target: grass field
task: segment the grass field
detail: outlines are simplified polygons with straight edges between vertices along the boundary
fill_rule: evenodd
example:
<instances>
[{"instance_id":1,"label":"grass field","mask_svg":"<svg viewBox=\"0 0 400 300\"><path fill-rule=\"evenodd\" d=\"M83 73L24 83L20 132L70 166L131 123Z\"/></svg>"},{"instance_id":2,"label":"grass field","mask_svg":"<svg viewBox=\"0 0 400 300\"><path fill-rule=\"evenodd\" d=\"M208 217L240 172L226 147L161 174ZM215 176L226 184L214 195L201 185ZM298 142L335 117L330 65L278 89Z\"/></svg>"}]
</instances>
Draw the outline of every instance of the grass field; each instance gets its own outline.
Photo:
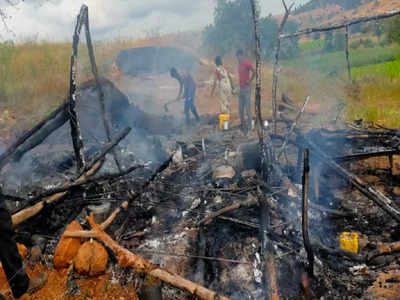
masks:
<instances>
[{"instance_id":1,"label":"grass field","mask_svg":"<svg viewBox=\"0 0 400 300\"><path fill-rule=\"evenodd\" d=\"M327 75L337 75L343 73L346 69L347 64L344 51L338 51L340 52L326 53L322 53L302 56L293 60L284 61L283 64L294 68L303 69L316 72ZM350 50L350 60L352 68L377 64L390 61L394 61L398 57L400 57L400 45L388 47L377 46L370 48L361 48L353 50Z\"/></svg>"},{"instance_id":2,"label":"grass field","mask_svg":"<svg viewBox=\"0 0 400 300\"><path fill-rule=\"evenodd\" d=\"M279 85L280 93L284 92L301 102L307 95L311 95L314 103L342 101L346 104L346 118L350 120L362 118L389 126L400 126L399 110L400 87L400 45L388 47L362 48L351 51L352 74L357 84L347 84L345 56L343 52L305 56L290 60L282 61L282 70ZM69 86L69 66L71 51L71 43L26 42L21 44L0 44L0 139L28 128L48 114L65 99ZM200 38L193 39L193 34L181 34L150 38L142 40L117 40L105 43L98 42L94 45L99 72L104 76L108 76L117 53L122 49L132 47L154 45L178 45L190 51L199 48ZM78 83L92 78L86 46L81 44L79 49L78 70ZM272 68L270 64L264 64L263 75L265 111L270 110ZM302 47L315 48L318 41L312 41ZM228 64L235 66L236 61L234 57Z\"/></svg>"}]
</instances>

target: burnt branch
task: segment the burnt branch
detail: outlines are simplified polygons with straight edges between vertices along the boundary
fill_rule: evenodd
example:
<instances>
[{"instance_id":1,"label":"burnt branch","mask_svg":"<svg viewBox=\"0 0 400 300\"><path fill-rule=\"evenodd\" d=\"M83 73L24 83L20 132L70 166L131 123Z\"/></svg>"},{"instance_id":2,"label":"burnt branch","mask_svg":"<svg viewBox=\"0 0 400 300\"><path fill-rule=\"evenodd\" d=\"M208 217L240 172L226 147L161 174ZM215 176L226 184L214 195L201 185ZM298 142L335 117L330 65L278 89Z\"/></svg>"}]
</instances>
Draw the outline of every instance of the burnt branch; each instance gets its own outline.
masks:
<instances>
[{"instance_id":1,"label":"burnt branch","mask_svg":"<svg viewBox=\"0 0 400 300\"><path fill-rule=\"evenodd\" d=\"M288 8L287 7L285 1L283 0L283 4L285 8L285 13L277 32L275 51L274 58L275 56L275 61L273 69L273 75L272 94L273 116L273 131L275 135L277 130L276 124L277 116L277 88L278 84L279 64L280 49L281 45L280 36L283 30L289 16L294 3Z\"/></svg>"}]
</instances>

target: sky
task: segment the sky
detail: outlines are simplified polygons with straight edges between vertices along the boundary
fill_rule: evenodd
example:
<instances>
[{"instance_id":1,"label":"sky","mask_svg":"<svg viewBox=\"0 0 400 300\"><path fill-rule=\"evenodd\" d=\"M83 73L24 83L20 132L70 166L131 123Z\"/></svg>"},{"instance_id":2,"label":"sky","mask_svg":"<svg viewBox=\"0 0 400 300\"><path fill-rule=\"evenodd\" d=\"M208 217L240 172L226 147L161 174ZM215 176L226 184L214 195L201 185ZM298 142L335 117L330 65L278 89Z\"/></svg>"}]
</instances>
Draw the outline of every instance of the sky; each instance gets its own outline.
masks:
<instances>
[{"instance_id":1,"label":"sky","mask_svg":"<svg viewBox=\"0 0 400 300\"><path fill-rule=\"evenodd\" d=\"M138 38L147 36L157 33L167 33L201 29L206 25L212 23L215 0L88 0L84 1L78 0L27 0L11 7L6 4L6 0L0 0L0 6L8 17L6 23L9 30L0 24L0 39L5 40L11 39L18 41L35 40L33 39L57 41L71 40L76 17L82 4L86 4L89 8L90 25L93 39L100 40L118 38ZM262 15L283 13L283 9L281 0L261 0ZM296 5L302 4L308 0L294 0ZM286 0L289 5L291 0ZM19 0L8 0L16 2Z\"/></svg>"}]
</instances>

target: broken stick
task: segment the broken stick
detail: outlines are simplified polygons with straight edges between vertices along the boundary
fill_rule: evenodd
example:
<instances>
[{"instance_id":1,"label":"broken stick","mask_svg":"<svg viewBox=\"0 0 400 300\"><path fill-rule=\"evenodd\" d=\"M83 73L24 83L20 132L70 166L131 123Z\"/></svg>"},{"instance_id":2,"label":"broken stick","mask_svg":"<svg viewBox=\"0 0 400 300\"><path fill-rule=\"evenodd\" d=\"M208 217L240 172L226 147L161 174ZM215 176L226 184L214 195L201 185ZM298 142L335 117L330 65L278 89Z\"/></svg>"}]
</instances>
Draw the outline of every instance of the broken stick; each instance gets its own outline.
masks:
<instances>
[{"instance_id":1,"label":"broken stick","mask_svg":"<svg viewBox=\"0 0 400 300\"><path fill-rule=\"evenodd\" d=\"M185 290L193 295L197 295L200 299L209 300L219 299L224 300L229 300L229 298L219 295L215 292L175 274L173 274L152 264L146 260L124 248L108 236L94 220L94 216L92 213L87 219L92 229L92 231L96 233L96 238L101 241L110 249L114 252L121 267L131 267L140 272L144 272L150 276L159 279L164 282L172 285L180 289Z\"/></svg>"}]
</instances>

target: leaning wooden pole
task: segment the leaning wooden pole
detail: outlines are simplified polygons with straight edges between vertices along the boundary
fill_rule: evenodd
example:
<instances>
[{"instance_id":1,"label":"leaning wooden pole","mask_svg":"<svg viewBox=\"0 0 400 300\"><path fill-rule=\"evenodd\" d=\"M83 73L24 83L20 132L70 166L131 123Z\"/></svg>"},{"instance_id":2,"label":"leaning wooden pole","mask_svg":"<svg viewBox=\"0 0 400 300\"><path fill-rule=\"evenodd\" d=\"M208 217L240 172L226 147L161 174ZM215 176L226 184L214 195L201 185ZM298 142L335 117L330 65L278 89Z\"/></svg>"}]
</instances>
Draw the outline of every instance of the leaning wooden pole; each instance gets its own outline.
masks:
<instances>
[{"instance_id":1,"label":"leaning wooden pole","mask_svg":"<svg viewBox=\"0 0 400 300\"><path fill-rule=\"evenodd\" d=\"M13 160L13 155L19 148L22 145L30 138L47 124L47 123L56 118L61 114L63 114L66 108L69 104L68 102L64 102L54 111L47 117L42 120L35 126L31 129L27 131L12 144L8 147L4 153L0 155L0 171L12 158Z\"/></svg>"},{"instance_id":2,"label":"leaning wooden pole","mask_svg":"<svg viewBox=\"0 0 400 300\"><path fill-rule=\"evenodd\" d=\"M352 82L351 69L350 59L349 50L349 26L348 24L345 28L345 50L347 65L348 77L350 82Z\"/></svg>"},{"instance_id":3,"label":"leaning wooden pole","mask_svg":"<svg viewBox=\"0 0 400 300\"><path fill-rule=\"evenodd\" d=\"M277 91L278 85L279 63L280 51L281 41L280 36L283 30L289 16L292 6L288 8L284 0L282 0L284 8L285 8L285 14L280 25L278 29L276 40L275 51L274 58L275 56L275 61L273 69L273 74L272 95L273 117L273 131L275 135L277 132Z\"/></svg>"},{"instance_id":4,"label":"leaning wooden pole","mask_svg":"<svg viewBox=\"0 0 400 300\"><path fill-rule=\"evenodd\" d=\"M310 276L313 276L314 270L313 268L314 264L314 258L313 251L311 245L309 236L308 223L308 213L309 181L309 174L310 170L309 159L309 150L305 148L304 153L304 165L303 170L302 187L303 185L302 194L302 229L304 245L307 253L308 261L308 265L307 270Z\"/></svg>"},{"instance_id":5,"label":"leaning wooden pole","mask_svg":"<svg viewBox=\"0 0 400 300\"><path fill-rule=\"evenodd\" d=\"M99 78L97 66L94 53L94 50L90 33L89 20L89 16L88 7L85 5L82 6L85 11L85 17L84 21L85 29L85 33L88 51L91 67L92 73L95 79L97 90L101 111L103 123L106 133L107 141L110 142L111 140L111 133L110 122L107 115L106 110L104 96L104 92ZM121 165L119 161L117 156L117 152L113 149L112 153L116 164L120 172L122 171Z\"/></svg>"},{"instance_id":6,"label":"leaning wooden pole","mask_svg":"<svg viewBox=\"0 0 400 300\"><path fill-rule=\"evenodd\" d=\"M76 105L76 92L77 86L76 82L77 74L77 61L79 38L82 27L82 20L84 17L86 12L83 5L77 18L77 22L75 28L73 39L72 52L70 68L70 79L69 102L69 116L71 129L71 133L74 150L77 163L77 172L81 173L85 166L85 160L83 146L83 141L80 128L79 120L75 109Z\"/></svg>"}]
</instances>

